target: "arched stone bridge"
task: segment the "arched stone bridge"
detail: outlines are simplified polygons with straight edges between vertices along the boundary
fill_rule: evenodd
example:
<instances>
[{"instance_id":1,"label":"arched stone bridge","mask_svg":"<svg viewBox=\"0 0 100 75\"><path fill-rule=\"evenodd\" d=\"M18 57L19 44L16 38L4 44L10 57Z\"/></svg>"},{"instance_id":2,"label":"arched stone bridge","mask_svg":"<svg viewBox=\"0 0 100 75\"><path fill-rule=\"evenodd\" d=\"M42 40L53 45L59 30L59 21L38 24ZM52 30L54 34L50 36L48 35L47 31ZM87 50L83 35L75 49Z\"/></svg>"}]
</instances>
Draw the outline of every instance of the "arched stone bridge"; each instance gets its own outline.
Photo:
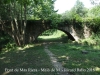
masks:
<instances>
[{"instance_id":1,"label":"arched stone bridge","mask_svg":"<svg viewBox=\"0 0 100 75\"><path fill-rule=\"evenodd\" d=\"M46 30L51 29L53 29L54 27L51 26L51 21L46 21L42 20L44 21L40 20L27 20L26 28L25 37L26 43L32 42L36 40L39 35ZM68 36L69 39L77 41L80 39L85 38L90 36L90 29L87 27L85 25L83 29L77 29L73 24L72 26L73 22L72 24L68 24L66 21L65 23L62 24L64 25L59 25L62 23L58 24L58 27L55 27L55 29L61 30L61 31L65 32ZM9 25L7 24L9 23L5 23L5 26ZM18 25L21 25L19 23L18 21ZM10 22L9 24L11 24Z\"/></svg>"},{"instance_id":2,"label":"arched stone bridge","mask_svg":"<svg viewBox=\"0 0 100 75\"><path fill-rule=\"evenodd\" d=\"M78 29L75 27L73 26L75 25L70 25L65 22L63 25L60 25L61 23L57 26L59 27L53 27L51 26L51 22L49 21L33 21L29 20L28 22L27 20L27 25L26 29L27 27L26 31L27 29L26 34L27 39L30 39L32 41L37 38L40 34L46 30L55 28L56 29L60 30L66 33L67 34L69 39L77 41L80 39L86 38L90 36L90 29L87 27L85 25L83 29Z\"/></svg>"}]
</instances>

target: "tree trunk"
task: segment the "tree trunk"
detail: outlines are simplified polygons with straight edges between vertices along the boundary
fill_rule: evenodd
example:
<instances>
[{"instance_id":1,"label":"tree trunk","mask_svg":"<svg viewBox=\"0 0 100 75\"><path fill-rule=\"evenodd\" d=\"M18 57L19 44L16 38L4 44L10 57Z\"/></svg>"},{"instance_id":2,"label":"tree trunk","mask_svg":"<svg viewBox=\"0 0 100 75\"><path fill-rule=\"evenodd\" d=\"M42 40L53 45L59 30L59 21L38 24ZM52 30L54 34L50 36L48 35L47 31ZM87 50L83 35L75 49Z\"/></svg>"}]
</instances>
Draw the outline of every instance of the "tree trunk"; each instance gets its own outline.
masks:
<instances>
[{"instance_id":1,"label":"tree trunk","mask_svg":"<svg viewBox=\"0 0 100 75\"><path fill-rule=\"evenodd\" d=\"M26 41L25 36L26 28L27 20L26 16L26 12L27 8L25 3L24 6L24 20L23 33L23 45L25 45Z\"/></svg>"},{"instance_id":2,"label":"tree trunk","mask_svg":"<svg viewBox=\"0 0 100 75\"><path fill-rule=\"evenodd\" d=\"M12 31L12 36L17 45L19 46L23 45L21 43L21 41L20 38L21 40L19 32L16 27L16 23L15 25L13 21L11 21Z\"/></svg>"},{"instance_id":3,"label":"tree trunk","mask_svg":"<svg viewBox=\"0 0 100 75\"><path fill-rule=\"evenodd\" d=\"M10 2L9 5L9 11L10 9L9 15L9 19L11 19L11 23L10 21L9 26L11 27L9 32L12 37L17 45L20 46L27 44L26 43L25 31L26 31L27 18L26 14L27 10L27 4L26 3L24 4L21 2L20 8L21 12L20 10L21 18L20 16L21 21L19 22L17 17L17 13L19 13L15 10L18 10L15 8L17 8L16 4L17 2L16 1L18 0L14 0L14 2ZM7 31L6 28L7 30L7 25L4 24L0 24L5 28L1 30ZM24 17L24 23L23 20L23 15ZM7 13L7 12L6 11L6 13ZM23 12L24 12L24 13L23 14ZM0 16L1 16L1 15L0 14ZM0 25L0 27L1 27L1 26Z\"/></svg>"}]
</instances>

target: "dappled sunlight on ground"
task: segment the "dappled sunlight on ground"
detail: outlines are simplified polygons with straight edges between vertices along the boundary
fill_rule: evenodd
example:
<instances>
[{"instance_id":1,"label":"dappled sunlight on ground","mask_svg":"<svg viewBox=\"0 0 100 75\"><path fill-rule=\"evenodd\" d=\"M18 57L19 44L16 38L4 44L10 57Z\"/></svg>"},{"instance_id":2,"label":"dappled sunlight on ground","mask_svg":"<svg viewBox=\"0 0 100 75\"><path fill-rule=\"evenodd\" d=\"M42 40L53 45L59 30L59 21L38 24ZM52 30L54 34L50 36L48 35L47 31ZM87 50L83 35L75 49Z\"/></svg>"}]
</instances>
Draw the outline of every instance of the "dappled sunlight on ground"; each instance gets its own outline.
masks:
<instances>
[{"instance_id":1,"label":"dappled sunlight on ground","mask_svg":"<svg viewBox=\"0 0 100 75\"><path fill-rule=\"evenodd\" d=\"M100 61L100 48L99 50L95 50L92 46L83 45L76 43L61 43L57 44L50 44L49 46L49 50L53 53L54 53L56 57L57 57L59 62L61 62L64 67L70 69L77 69L79 71L81 72L79 72L76 71L72 73L75 75L100 75L100 63L99 65ZM85 51L83 52L87 51L87 53L83 53L82 51Z\"/></svg>"},{"instance_id":2,"label":"dappled sunlight on ground","mask_svg":"<svg viewBox=\"0 0 100 75\"><path fill-rule=\"evenodd\" d=\"M31 45L27 45L23 47L19 47L16 49L20 50L24 50L31 47L34 47L33 43L32 45L30 44Z\"/></svg>"},{"instance_id":3,"label":"dappled sunlight on ground","mask_svg":"<svg viewBox=\"0 0 100 75\"><path fill-rule=\"evenodd\" d=\"M39 36L39 38L46 39L50 39L61 38L60 36Z\"/></svg>"},{"instance_id":4,"label":"dappled sunlight on ground","mask_svg":"<svg viewBox=\"0 0 100 75\"><path fill-rule=\"evenodd\" d=\"M57 42L62 41L66 39L66 42L68 40L67 37L67 35L63 32L59 30L55 30L57 31L53 31L51 35L49 32L47 36L47 33L46 35L42 35L38 36L37 41L38 39L38 42L43 41L47 42L46 41L50 42L50 41L54 42L57 41L55 42L59 41ZM49 36L49 34L50 34L50 35Z\"/></svg>"},{"instance_id":5,"label":"dappled sunlight on ground","mask_svg":"<svg viewBox=\"0 0 100 75\"><path fill-rule=\"evenodd\" d=\"M36 70L41 70L41 68L54 68L50 62L49 56L44 52L44 46L41 44L37 44L33 45L27 45L23 48L19 47L20 48L16 50L12 50L5 53L1 53L0 56L0 75L58 75L54 72L51 73L47 72L39 71L39 72ZM9 70L12 69L12 71L6 71Z\"/></svg>"},{"instance_id":6,"label":"dappled sunlight on ground","mask_svg":"<svg viewBox=\"0 0 100 75\"><path fill-rule=\"evenodd\" d=\"M100 71L100 67L95 67L94 70L98 71L99 73Z\"/></svg>"}]
</instances>

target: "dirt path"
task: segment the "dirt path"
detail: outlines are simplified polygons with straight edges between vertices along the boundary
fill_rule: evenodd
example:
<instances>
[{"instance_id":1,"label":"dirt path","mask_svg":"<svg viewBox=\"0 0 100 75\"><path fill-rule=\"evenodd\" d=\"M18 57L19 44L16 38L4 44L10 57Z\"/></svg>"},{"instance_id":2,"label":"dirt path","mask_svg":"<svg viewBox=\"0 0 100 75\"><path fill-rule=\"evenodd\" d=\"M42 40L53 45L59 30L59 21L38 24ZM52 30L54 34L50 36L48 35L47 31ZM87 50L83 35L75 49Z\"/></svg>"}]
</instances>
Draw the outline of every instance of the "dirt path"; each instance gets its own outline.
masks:
<instances>
[{"instance_id":1,"label":"dirt path","mask_svg":"<svg viewBox=\"0 0 100 75\"><path fill-rule=\"evenodd\" d=\"M44 47L46 48L44 49L45 51L49 56L53 65L58 71L57 70L58 74L59 75L71 75L69 74L68 74L67 69L64 68L60 62L58 62L55 56L52 52L49 51L47 44L46 43Z\"/></svg>"}]
</instances>

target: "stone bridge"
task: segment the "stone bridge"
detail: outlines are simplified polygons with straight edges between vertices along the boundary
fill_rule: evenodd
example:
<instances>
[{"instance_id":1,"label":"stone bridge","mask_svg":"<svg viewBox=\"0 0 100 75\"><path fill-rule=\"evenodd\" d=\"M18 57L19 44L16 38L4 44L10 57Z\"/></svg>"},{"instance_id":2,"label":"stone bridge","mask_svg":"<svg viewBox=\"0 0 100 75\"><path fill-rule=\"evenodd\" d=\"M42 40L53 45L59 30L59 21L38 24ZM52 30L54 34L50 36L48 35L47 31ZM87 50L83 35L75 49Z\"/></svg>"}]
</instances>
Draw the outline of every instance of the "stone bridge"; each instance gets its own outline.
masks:
<instances>
[{"instance_id":1,"label":"stone bridge","mask_svg":"<svg viewBox=\"0 0 100 75\"><path fill-rule=\"evenodd\" d=\"M80 39L86 38L90 36L90 29L88 27L84 26L84 28L80 28L80 29L75 27L73 24L72 22L72 24L68 24L67 22L62 23L64 24L60 23L59 22L58 27L55 27L51 26L51 21L37 20L27 20L26 28L25 37L26 43L29 43L35 41L40 34L45 31L49 29L57 29L62 31L66 33L67 34L69 39L77 41ZM7 24L12 24L10 22L9 23L5 23L5 26L9 25ZM18 25L20 25L19 23Z\"/></svg>"},{"instance_id":2,"label":"stone bridge","mask_svg":"<svg viewBox=\"0 0 100 75\"><path fill-rule=\"evenodd\" d=\"M84 38L88 38L90 35L90 29L88 27L84 26L84 28L79 28L81 29L76 28L74 25L70 24L70 25L66 22L65 21L62 25L62 23L58 24L58 27L53 27L51 26L51 22L49 21L33 21L29 20L28 22L27 20L27 25L26 29L27 27L26 32L26 38L30 40L30 41L34 41L41 33L49 29L57 29L62 31L68 35L68 39L72 40L75 41L73 40L77 41Z\"/></svg>"}]
</instances>

